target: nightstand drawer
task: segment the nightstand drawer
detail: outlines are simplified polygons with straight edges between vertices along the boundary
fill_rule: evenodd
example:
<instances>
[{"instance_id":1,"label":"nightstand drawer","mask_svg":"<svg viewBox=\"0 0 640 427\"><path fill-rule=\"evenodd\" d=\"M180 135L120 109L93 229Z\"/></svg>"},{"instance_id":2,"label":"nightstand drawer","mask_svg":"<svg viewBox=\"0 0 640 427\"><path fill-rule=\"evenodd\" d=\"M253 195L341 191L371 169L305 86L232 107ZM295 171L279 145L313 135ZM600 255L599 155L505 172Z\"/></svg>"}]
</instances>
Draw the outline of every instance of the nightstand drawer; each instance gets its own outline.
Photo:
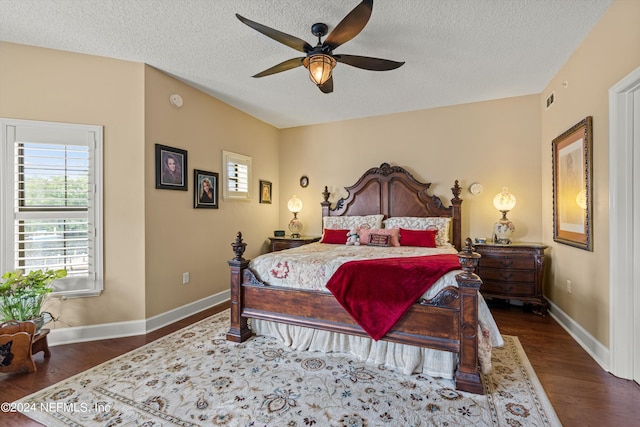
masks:
<instances>
[{"instance_id":1,"label":"nightstand drawer","mask_svg":"<svg viewBox=\"0 0 640 427\"><path fill-rule=\"evenodd\" d=\"M507 295L511 297L518 297L535 296L535 287L533 284L525 283L494 283L487 280L481 285L481 292L484 294Z\"/></svg>"},{"instance_id":2,"label":"nightstand drawer","mask_svg":"<svg viewBox=\"0 0 640 427\"><path fill-rule=\"evenodd\" d=\"M535 281L535 271L531 270L498 269L494 268L485 268L482 265L479 270L479 275L483 280L490 281L499 281L522 282L529 282L531 283Z\"/></svg>"},{"instance_id":3,"label":"nightstand drawer","mask_svg":"<svg viewBox=\"0 0 640 427\"><path fill-rule=\"evenodd\" d=\"M525 270L529 269L533 270L535 267L535 260L531 257L516 257L512 256L510 257L485 257L481 258L480 263L481 267L519 269Z\"/></svg>"}]
</instances>

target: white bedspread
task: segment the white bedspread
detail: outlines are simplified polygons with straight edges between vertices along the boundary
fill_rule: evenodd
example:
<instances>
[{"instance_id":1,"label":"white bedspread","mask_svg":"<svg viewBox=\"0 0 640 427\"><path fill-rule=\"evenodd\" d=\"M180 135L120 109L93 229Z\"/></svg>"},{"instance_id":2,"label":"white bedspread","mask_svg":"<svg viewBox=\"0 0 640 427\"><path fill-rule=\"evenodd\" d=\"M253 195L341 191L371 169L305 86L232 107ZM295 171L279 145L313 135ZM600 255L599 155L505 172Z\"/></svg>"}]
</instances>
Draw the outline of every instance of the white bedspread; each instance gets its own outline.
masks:
<instances>
[{"instance_id":1,"label":"white bedspread","mask_svg":"<svg viewBox=\"0 0 640 427\"><path fill-rule=\"evenodd\" d=\"M350 353L356 355L359 359L401 370L407 374L416 372L444 378L452 378L457 364L457 355L453 353L399 344L342 334L252 319L251 328L257 334L279 337L285 344L299 350ZM250 267L257 275L259 279L271 285L291 287L329 292L325 287L328 280L340 265L348 261L365 259L418 256L441 254L457 254L453 246L433 248L353 246L312 243L297 248L265 254L251 261ZM483 297L479 294L479 345L485 348L503 346L503 340ZM456 276L460 270L447 273L424 293L423 298L430 299L446 286L457 286ZM483 372L490 369L490 353L480 351Z\"/></svg>"}]
</instances>

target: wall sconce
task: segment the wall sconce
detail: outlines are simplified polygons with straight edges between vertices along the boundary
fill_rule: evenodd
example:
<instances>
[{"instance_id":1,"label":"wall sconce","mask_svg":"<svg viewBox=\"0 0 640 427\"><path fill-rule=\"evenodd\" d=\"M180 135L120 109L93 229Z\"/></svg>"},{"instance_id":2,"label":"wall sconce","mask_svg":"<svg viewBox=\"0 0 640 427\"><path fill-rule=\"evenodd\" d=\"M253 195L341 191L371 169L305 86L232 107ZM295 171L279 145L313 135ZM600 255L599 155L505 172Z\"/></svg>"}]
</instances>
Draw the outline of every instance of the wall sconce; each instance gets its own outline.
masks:
<instances>
[{"instance_id":1,"label":"wall sconce","mask_svg":"<svg viewBox=\"0 0 640 427\"><path fill-rule=\"evenodd\" d=\"M301 200L294 194L291 199L288 201L287 206L288 210L293 214L293 218L289 223L288 227L291 233L291 237L296 238L302 237L300 233L302 231L303 225L301 221L297 218L297 214L302 210L303 204Z\"/></svg>"},{"instance_id":2,"label":"wall sconce","mask_svg":"<svg viewBox=\"0 0 640 427\"><path fill-rule=\"evenodd\" d=\"M516 206L516 198L512 194L508 192L508 188L504 187L502 192L496 195L493 200L494 207L502 213L502 218L494 224L493 233L493 239L494 243L503 244L507 244L511 243L510 237L515 229L514 224L507 218L506 214Z\"/></svg>"}]
</instances>

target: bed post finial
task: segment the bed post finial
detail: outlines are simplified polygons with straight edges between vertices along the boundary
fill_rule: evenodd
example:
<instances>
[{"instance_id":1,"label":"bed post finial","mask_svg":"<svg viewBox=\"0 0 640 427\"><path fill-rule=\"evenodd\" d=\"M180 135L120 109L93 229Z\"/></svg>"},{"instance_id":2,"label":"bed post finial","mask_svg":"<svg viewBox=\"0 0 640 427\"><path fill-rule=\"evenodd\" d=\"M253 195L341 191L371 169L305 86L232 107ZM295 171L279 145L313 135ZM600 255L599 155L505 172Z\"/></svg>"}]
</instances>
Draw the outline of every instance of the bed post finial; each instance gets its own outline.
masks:
<instances>
[{"instance_id":1,"label":"bed post finial","mask_svg":"<svg viewBox=\"0 0 640 427\"><path fill-rule=\"evenodd\" d=\"M461 195L462 188L459 184L459 181L457 180L456 179L454 185L451 189L453 196L454 194L454 199L459 199L460 193Z\"/></svg>"},{"instance_id":2,"label":"bed post finial","mask_svg":"<svg viewBox=\"0 0 640 427\"><path fill-rule=\"evenodd\" d=\"M325 185L324 190L322 193L324 200L324 202L328 202L329 201L330 193L327 186L326 187Z\"/></svg>"},{"instance_id":3,"label":"bed post finial","mask_svg":"<svg viewBox=\"0 0 640 427\"><path fill-rule=\"evenodd\" d=\"M238 230L236 237L236 239L231 245L235 254L235 256L234 260L237 261L244 261L243 255L246 249L247 244L242 241L242 233Z\"/></svg>"},{"instance_id":4,"label":"bed post finial","mask_svg":"<svg viewBox=\"0 0 640 427\"><path fill-rule=\"evenodd\" d=\"M473 251L474 249L471 238L466 238L465 243L465 247L458 254L461 267L464 272L463 275L465 278L474 279L477 277L474 272L479 262L481 255Z\"/></svg>"}]
</instances>

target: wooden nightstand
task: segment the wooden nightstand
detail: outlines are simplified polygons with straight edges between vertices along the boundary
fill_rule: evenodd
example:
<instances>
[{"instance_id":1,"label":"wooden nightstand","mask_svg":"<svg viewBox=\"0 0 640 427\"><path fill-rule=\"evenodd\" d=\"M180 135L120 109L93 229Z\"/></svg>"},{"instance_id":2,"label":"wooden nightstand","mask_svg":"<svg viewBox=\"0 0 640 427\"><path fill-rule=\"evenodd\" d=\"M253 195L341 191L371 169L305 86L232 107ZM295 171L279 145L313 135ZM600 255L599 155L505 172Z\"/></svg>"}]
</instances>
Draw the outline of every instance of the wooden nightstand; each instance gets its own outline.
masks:
<instances>
[{"instance_id":1,"label":"wooden nightstand","mask_svg":"<svg viewBox=\"0 0 640 427\"><path fill-rule=\"evenodd\" d=\"M315 242L319 241L322 237L307 236L303 236L299 238L285 237L269 237L271 244L271 252L298 247L304 245Z\"/></svg>"},{"instance_id":2,"label":"wooden nightstand","mask_svg":"<svg viewBox=\"0 0 640 427\"><path fill-rule=\"evenodd\" d=\"M513 299L534 305L534 314L547 315L548 303L543 294L543 282L546 245L531 243L515 243L506 245L486 243L487 244L474 244L475 251L481 255L478 268L478 274L483 282L480 291L484 297L509 300Z\"/></svg>"}]
</instances>

